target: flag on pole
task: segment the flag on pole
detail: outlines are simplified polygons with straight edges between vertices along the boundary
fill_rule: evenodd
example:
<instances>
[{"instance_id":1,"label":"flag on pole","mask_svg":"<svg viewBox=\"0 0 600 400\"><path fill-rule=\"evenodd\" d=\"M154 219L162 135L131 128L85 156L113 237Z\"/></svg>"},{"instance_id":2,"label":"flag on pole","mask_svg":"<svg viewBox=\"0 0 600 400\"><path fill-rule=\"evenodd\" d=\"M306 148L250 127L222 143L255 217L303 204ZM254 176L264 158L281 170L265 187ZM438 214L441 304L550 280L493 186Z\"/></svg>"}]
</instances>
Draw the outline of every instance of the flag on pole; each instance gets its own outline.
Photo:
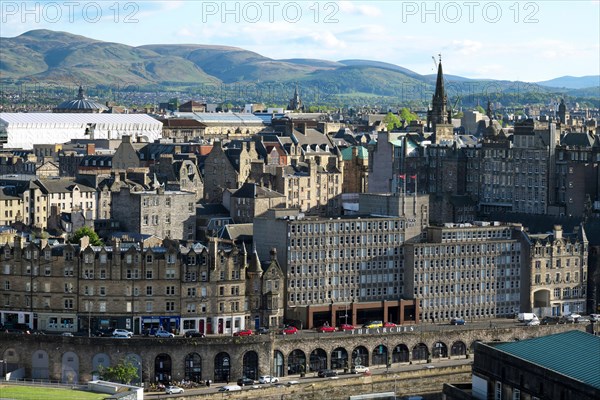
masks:
<instances>
[{"instance_id":1,"label":"flag on pole","mask_svg":"<svg viewBox=\"0 0 600 400\"><path fill-rule=\"evenodd\" d=\"M406 178L406 174L400 174L397 176L401 179L405 179Z\"/></svg>"},{"instance_id":2,"label":"flag on pole","mask_svg":"<svg viewBox=\"0 0 600 400\"><path fill-rule=\"evenodd\" d=\"M411 175L410 177L411 179L415 179L416 181L416 175Z\"/></svg>"}]
</instances>

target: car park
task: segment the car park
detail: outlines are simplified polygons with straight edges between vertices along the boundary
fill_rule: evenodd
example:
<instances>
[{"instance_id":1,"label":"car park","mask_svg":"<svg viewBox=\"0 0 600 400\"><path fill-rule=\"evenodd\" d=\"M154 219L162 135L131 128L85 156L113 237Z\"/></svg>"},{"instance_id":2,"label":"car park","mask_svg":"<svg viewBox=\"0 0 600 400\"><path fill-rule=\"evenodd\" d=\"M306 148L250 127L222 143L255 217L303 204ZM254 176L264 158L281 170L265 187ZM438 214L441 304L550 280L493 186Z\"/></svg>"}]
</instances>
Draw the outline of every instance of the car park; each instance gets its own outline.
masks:
<instances>
[{"instance_id":1,"label":"car park","mask_svg":"<svg viewBox=\"0 0 600 400\"><path fill-rule=\"evenodd\" d=\"M352 325L348 324L343 324L339 326L339 331L350 331L355 329L356 328Z\"/></svg>"},{"instance_id":2,"label":"car park","mask_svg":"<svg viewBox=\"0 0 600 400\"><path fill-rule=\"evenodd\" d=\"M324 378L327 377L337 377L337 372L333 370L326 369L324 370L320 370L318 373L318 377Z\"/></svg>"},{"instance_id":3,"label":"car park","mask_svg":"<svg viewBox=\"0 0 600 400\"><path fill-rule=\"evenodd\" d=\"M335 332L335 327L327 325L324 325L318 328L317 329L318 332Z\"/></svg>"},{"instance_id":4,"label":"car park","mask_svg":"<svg viewBox=\"0 0 600 400\"><path fill-rule=\"evenodd\" d=\"M175 335L172 333L164 330L160 330L155 333L155 337L160 338L174 338Z\"/></svg>"},{"instance_id":5,"label":"car park","mask_svg":"<svg viewBox=\"0 0 600 400\"><path fill-rule=\"evenodd\" d=\"M356 365L352 367L351 372L352 373L354 374L367 373L369 372L369 368L365 366L361 365Z\"/></svg>"},{"instance_id":6,"label":"car park","mask_svg":"<svg viewBox=\"0 0 600 400\"><path fill-rule=\"evenodd\" d=\"M235 336L251 336L253 333L251 329L246 329L238 331L233 334Z\"/></svg>"},{"instance_id":7,"label":"car park","mask_svg":"<svg viewBox=\"0 0 600 400\"><path fill-rule=\"evenodd\" d=\"M115 337L121 337L130 338L133 336L133 332L123 329L116 329L112 332L112 336Z\"/></svg>"},{"instance_id":8,"label":"car park","mask_svg":"<svg viewBox=\"0 0 600 400\"><path fill-rule=\"evenodd\" d=\"M299 331L296 327L292 326L287 326L289 327L285 327L282 331L282 334L287 335L293 334L297 334Z\"/></svg>"},{"instance_id":9,"label":"car park","mask_svg":"<svg viewBox=\"0 0 600 400\"><path fill-rule=\"evenodd\" d=\"M451 325L465 325L466 322L465 321L463 318L452 318L450 322Z\"/></svg>"},{"instance_id":10,"label":"car park","mask_svg":"<svg viewBox=\"0 0 600 400\"><path fill-rule=\"evenodd\" d=\"M245 377L238 379L237 384L240 386L252 385L256 382L253 381L255 380Z\"/></svg>"},{"instance_id":11,"label":"car park","mask_svg":"<svg viewBox=\"0 0 600 400\"><path fill-rule=\"evenodd\" d=\"M273 377L269 375L264 375L266 376L260 376L258 382L261 384L274 383L278 383L279 381L279 379L275 377Z\"/></svg>"},{"instance_id":12,"label":"car park","mask_svg":"<svg viewBox=\"0 0 600 400\"><path fill-rule=\"evenodd\" d=\"M168 394L180 394L184 393L184 389L176 386L167 386L165 389L165 393Z\"/></svg>"},{"instance_id":13,"label":"car park","mask_svg":"<svg viewBox=\"0 0 600 400\"><path fill-rule=\"evenodd\" d=\"M373 329L374 328L379 328L383 326L383 322L381 321L369 321L363 325L363 328Z\"/></svg>"},{"instance_id":14,"label":"car park","mask_svg":"<svg viewBox=\"0 0 600 400\"><path fill-rule=\"evenodd\" d=\"M195 337L204 338L205 336L205 334L200 332L196 330L189 330L185 332L184 337L189 338Z\"/></svg>"}]
</instances>

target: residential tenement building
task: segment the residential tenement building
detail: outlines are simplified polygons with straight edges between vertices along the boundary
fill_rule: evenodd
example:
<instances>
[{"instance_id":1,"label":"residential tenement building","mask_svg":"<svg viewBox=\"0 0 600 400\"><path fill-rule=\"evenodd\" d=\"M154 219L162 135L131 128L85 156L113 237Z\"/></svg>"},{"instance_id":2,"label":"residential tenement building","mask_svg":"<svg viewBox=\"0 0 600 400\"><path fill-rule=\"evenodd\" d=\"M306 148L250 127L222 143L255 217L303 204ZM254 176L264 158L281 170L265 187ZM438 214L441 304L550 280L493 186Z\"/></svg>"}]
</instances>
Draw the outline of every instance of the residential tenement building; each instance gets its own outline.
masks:
<instances>
[{"instance_id":1,"label":"residential tenement building","mask_svg":"<svg viewBox=\"0 0 600 400\"><path fill-rule=\"evenodd\" d=\"M189 241L195 240L196 222L196 196L194 192L174 191L166 190L157 181L150 191L138 185L120 187L118 191L111 191L111 218L121 222L121 227L125 230L145 234L149 234L164 238Z\"/></svg>"},{"instance_id":2,"label":"residential tenement building","mask_svg":"<svg viewBox=\"0 0 600 400\"><path fill-rule=\"evenodd\" d=\"M108 246L89 246L85 237L79 246L70 244L50 246L43 241L39 243L25 243L18 236L12 245L6 244L2 249L2 301L0 305L0 323L7 325L18 323L28 324L32 328L53 332L82 331L93 334L99 329L125 328L139 334L160 328L181 334L192 328L208 334L231 334L235 331L256 326L278 326L283 322L283 299L280 293L283 283L283 276L274 252L265 262L230 244L211 239L208 245L194 244L180 248L176 242L166 241L162 246L142 247L139 243L115 241Z\"/></svg>"},{"instance_id":3,"label":"residential tenement building","mask_svg":"<svg viewBox=\"0 0 600 400\"><path fill-rule=\"evenodd\" d=\"M564 233L561 225L556 225L552 233L548 234L527 234L528 250L528 258L526 265L529 269L522 279L522 284L527 290L522 291L521 305L522 311L532 311L540 315L549 315L558 316L573 313L584 313L586 309L586 302L588 278L588 240L582 225L577 231L570 234Z\"/></svg>"}]
</instances>

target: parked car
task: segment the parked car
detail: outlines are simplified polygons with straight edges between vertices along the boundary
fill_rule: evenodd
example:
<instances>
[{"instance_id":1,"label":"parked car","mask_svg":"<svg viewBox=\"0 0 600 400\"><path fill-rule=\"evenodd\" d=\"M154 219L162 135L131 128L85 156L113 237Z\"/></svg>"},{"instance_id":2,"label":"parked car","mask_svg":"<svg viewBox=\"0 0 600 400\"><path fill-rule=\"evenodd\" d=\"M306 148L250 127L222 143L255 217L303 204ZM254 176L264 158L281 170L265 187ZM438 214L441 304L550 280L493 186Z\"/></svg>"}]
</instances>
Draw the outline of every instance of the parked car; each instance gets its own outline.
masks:
<instances>
[{"instance_id":1,"label":"parked car","mask_svg":"<svg viewBox=\"0 0 600 400\"><path fill-rule=\"evenodd\" d=\"M352 367L351 372L351 373L356 374L365 373L369 372L369 368L365 366L360 365L356 365Z\"/></svg>"},{"instance_id":2,"label":"parked car","mask_svg":"<svg viewBox=\"0 0 600 400\"><path fill-rule=\"evenodd\" d=\"M347 324L343 324L339 326L339 330L342 331L348 331L356 329L353 325Z\"/></svg>"},{"instance_id":3,"label":"parked car","mask_svg":"<svg viewBox=\"0 0 600 400\"><path fill-rule=\"evenodd\" d=\"M318 332L335 332L335 327L327 325L324 325L318 328L317 329Z\"/></svg>"},{"instance_id":4,"label":"parked car","mask_svg":"<svg viewBox=\"0 0 600 400\"><path fill-rule=\"evenodd\" d=\"M579 323L590 323L590 319L584 316L580 316L582 317L577 318L576 322Z\"/></svg>"},{"instance_id":5,"label":"parked car","mask_svg":"<svg viewBox=\"0 0 600 400\"><path fill-rule=\"evenodd\" d=\"M188 338L197 337L204 338L205 336L205 334L200 332L196 330L187 330L184 335L184 337Z\"/></svg>"},{"instance_id":6,"label":"parked car","mask_svg":"<svg viewBox=\"0 0 600 400\"><path fill-rule=\"evenodd\" d=\"M335 377L337 376L337 372L333 370L324 369L326 370L321 370L318 372L318 376L322 378L327 377Z\"/></svg>"},{"instance_id":7,"label":"parked car","mask_svg":"<svg viewBox=\"0 0 600 400\"><path fill-rule=\"evenodd\" d=\"M282 334L287 335L293 334L297 334L299 331L296 327L292 326L287 326L289 327L285 327L282 331Z\"/></svg>"},{"instance_id":8,"label":"parked car","mask_svg":"<svg viewBox=\"0 0 600 400\"><path fill-rule=\"evenodd\" d=\"M589 315L590 321L595 322L596 322L600 321L600 314L591 314Z\"/></svg>"},{"instance_id":9,"label":"parked car","mask_svg":"<svg viewBox=\"0 0 600 400\"><path fill-rule=\"evenodd\" d=\"M450 322L451 325L465 325L466 322L465 321L463 318L452 318Z\"/></svg>"},{"instance_id":10,"label":"parked car","mask_svg":"<svg viewBox=\"0 0 600 400\"><path fill-rule=\"evenodd\" d=\"M130 338L133 336L133 332L123 329L115 329L112 334L113 337L123 337Z\"/></svg>"},{"instance_id":11,"label":"parked car","mask_svg":"<svg viewBox=\"0 0 600 400\"><path fill-rule=\"evenodd\" d=\"M270 332L269 328L265 327L261 327L256 330L256 334L262 335L263 334L269 334Z\"/></svg>"},{"instance_id":12,"label":"parked car","mask_svg":"<svg viewBox=\"0 0 600 400\"><path fill-rule=\"evenodd\" d=\"M71 332L63 332L61 335L61 336L66 337L74 337L73 333Z\"/></svg>"},{"instance_id":13,"label":"parked car","mask_svg":"<svg viewBox=\"0 0 600 400\"><path fill-rule=\"evenodd\" d=\"M94 336L99 337L111 337L114 330L112 329L99 329L94 332Z\"/></svg>"},{"instance_id":14,"label":"parked car","mask_svg":"<svg viewBox=\"0 0 600 400\"><path fill-rule=\"evenodd\" d=\"M367 328L369 329L382 327L383 326L383 322L381 321L369 321L363 325L363 328Z\"/></svg>"},{"instance_id":15,"label":"parked car","mask_svg":"<svg viewBox=\"0 0 600 400\"><path fill-rule=\"evenodd\" d=\"M385 322L383 325L383 327L396 327L397 325L395 323L391 322Z\"/></svg>"},{"instance_id":16,"label":"parked car","mask_svg":"<svg viewBox=\"0 0 600 400\"><path fill-rule=\"evenodd\" d=\"M279 381L279 379L275 377L273 377L269 375L264 375L266 376L260 376L258 382L261 384L274 383L278 383Z\"/></svg>"},{"instance_id":17,"label":"parked car","mask_svg":"<svg viewBox=\"0 0 600 400\"><path fill-rule=\"evenodd\" d=\"M551 325L558 324L560 320L560 317L546 316L540 320L540 325Z\"/></svg>"},{"instance_id":18,"label":"parked car","mask_svg":"<svg viewBox=\"0 0 600 400\"><path fill-rule=\"evenodd\" d=\"M566 321L570 323L574 323L577 322L578 319L582 316L576 313L572 313L570 314L564 316L564 317Z\"/></svg>"},{"instance_id":19,"label":"parked car","mask_svg":"<svg viewBox=\"0 0 600 400\"><path fill-rule=\"evenodd\" d=\"M165 393L168 394L180 394L184 393L184 389L176 386L167 386L165 389Z\"/></svg>"},{"instance_id":20,"label":"parked car","mask_svg":"<svg viewBox=\"0 0 600 400\"><path fill-rule=\"evenodd\" d=\"M528 321L526 325L529 326L536 326L540 325L540 320L536 318L537 319L533 319L529 321Z\"/></svg>"},{"instance_id":21,"label":"parked car","mask_svg":"<svg viewBox=\"0 0 600 400\"><path fill-rule=\"evenodd\" d=\"M219 392L240 391L242 390L242 387L238 385L227 385L222 387L219 390Z\"/></svg>"},{"instance_id":22,"label":"parked car","mask_svg":"<svg viewBox=\"0 0 600 400\"><path fill-rule=\"evenodd\" d=\"M238 331L233 334L235 336L251 336L253 333L254 332L250 329L246 329Z\"/></svg>"},{"instance_id":23,"label":"parked car","mask_svg":"<svg viewBox=\"0 0 600 400\"><path fill-rule=\"evenodd\" d=\"M240 386L252 385L256 382L253 381L255 380L245 377L238 379L237 384Z\"/></svg>"},{"instance_id":24,"label":"parked car","mask_svg":"<svg viewBox=\"0 0 600 400\"><path fill-rule=\"evenodd\" d=\"M155 333L155 337L160 338L174 338L175 335L172 333L164 330L160 330Z\"/></svg>"}]
</instances>

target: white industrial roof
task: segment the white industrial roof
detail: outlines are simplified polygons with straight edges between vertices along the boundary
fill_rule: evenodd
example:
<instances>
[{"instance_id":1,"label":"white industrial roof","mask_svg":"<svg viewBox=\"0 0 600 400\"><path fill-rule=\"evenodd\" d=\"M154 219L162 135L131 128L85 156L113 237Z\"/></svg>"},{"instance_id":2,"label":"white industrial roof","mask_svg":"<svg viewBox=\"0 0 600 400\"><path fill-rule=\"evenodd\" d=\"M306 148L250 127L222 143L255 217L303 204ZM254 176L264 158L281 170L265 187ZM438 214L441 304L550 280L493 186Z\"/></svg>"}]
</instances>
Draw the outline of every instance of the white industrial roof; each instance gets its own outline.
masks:
<instances>
[{"instance_id":1,"label":"white industrial roof","mask_svg":"<svg viewBox=\"0 0 600 400\"><path fill-rule=\"evenodd\" d=\"M24 125L28 124L37 125L55 124L74 125L100 124L115 125L140 124L151 125L156 127L162 129L162 123L149 115L143 114L120 114L86 113L0 113L0 122L10 125Z\"/></svg>"},{"instance_id":2,"label":"white industrial roof","mask_svg":"<svg viewBox=\"0 0 600 400\"><path fill-rule=\"evenodd\" d=\"M246 113L199 113L180 112L173 114L177 117L182 118L189 118L194 119L200 122L209 124L212 123L234 123L232 124L247 123L262 124L263 120L252 114Z\"/></svg>"}]
</instances>

